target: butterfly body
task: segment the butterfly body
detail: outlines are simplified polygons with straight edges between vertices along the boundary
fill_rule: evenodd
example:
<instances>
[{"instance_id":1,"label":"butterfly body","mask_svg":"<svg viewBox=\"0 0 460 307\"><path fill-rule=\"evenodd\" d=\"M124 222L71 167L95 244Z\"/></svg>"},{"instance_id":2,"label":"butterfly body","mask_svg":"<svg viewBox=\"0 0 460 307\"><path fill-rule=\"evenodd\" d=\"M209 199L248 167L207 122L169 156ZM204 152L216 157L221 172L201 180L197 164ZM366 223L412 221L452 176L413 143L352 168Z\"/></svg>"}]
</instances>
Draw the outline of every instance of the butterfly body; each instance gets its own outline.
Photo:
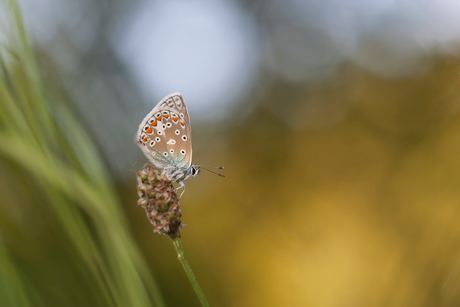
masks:
<instances>
[{"instance_id":1,"label":"butterfly body","mask_svg":"<svg viewBox=\"0 0 460 307\"><path fill-rule=\"evenodd\" d=\"M185 181L191 178L196 178L200 172L200 167L192 165L192 154L191 131L190 119L188 113L183 97L177 92L167 96L157 104L147 116L142 121L136 134L135 141L140 147L146 156L154 166L164 170L163 173L170 181L179 183L181 188L185 191Z\"/></svg>"}]
</instances>

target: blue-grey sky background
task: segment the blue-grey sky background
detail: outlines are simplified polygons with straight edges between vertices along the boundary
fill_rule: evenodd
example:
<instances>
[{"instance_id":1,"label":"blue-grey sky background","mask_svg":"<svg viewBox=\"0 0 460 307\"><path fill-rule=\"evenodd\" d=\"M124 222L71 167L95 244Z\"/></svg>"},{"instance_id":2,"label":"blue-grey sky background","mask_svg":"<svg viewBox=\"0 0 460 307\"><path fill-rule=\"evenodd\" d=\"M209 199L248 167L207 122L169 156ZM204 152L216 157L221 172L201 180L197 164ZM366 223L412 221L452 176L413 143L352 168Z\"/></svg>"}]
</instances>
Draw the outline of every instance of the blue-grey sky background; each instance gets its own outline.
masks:
<instances>
[{"instance_id":1,"label":"blue-grey sky background","mask_svg":"<svg viewBox=\"0 0 460 307\"><path fill-rule=\"evenodd\" d=\"M447 53L460 37L460 1L406 0L402 1L382 0L375 1L361 0L340 1L336 0L315 1L277 0L259 2L248 8L235 1L136 1L135 5L120 5L112 21L109 40L116 55L124 65L151 106L171 92L179 91L193 107L190 111L196 120L209 120L216 115L224 115L227 108L244 97L257 80L258 72L261 68L270 70L290 82L301 82L321 77L333 65L350 59L371 71L390 77L395 77L416 72L421 69L413 63L433 48L439 48ZM22 0L23 9L34 39L40 44L52 48L54 39L64 30L73 45L83 50L90 49L95 42L94 29L101 26L96 16L91 14L93 2L89 1L51 0L38 1ZM382 41L388 46L385 54L374 53L372 49L357 48L374 38ZM270 29L261 27L264 18L273 18ZM71 56L60 61L72 61Z\"/></svg>"}]
</instances>

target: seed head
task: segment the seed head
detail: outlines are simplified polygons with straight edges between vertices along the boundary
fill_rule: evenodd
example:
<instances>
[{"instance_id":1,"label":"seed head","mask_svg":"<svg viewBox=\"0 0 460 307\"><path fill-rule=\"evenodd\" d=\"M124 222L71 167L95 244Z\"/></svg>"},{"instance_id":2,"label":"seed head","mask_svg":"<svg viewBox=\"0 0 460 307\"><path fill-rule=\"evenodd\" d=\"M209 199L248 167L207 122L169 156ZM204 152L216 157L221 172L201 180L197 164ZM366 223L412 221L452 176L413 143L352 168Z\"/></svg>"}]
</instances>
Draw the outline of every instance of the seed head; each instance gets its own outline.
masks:
<instances>
[{"instance_id":1,"label":"seed head","mask_svg":"<svg viewBox=\"0 0 460 307\"><path fill-rule=\"evenodd\" d=\"M138 203L145 211L147 216L154 227L154 232L166 235L168 235L173 238L180 237L180 231L183 227L183 223L181 221L181 211L179 201L171 183L166 176L159 173L159 171L149 164L145 164L141 171L136 171L137 175L137 186L139 198Z\"/></svg>"}]
</instances>

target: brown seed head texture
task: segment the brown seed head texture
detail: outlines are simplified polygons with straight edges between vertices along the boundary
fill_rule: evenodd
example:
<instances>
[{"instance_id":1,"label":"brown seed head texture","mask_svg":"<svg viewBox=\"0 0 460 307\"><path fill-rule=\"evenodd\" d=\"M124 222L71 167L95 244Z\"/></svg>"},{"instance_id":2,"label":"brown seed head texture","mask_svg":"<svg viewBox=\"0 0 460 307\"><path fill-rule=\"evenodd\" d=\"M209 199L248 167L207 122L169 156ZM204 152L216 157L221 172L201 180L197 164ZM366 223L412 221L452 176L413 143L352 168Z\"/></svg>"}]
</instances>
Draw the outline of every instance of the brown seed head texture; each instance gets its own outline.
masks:
<instances>
[{"instance_id":1,"label":"brown seed head texture","mask_svg":"<svg viewBox=\"0 0 460 307\"><path fill-rule=\"evenodd\" d=\"M166 235L168 235L173 238L180 237L180 231L183 227L181 220L181 211L177 195L176 194L170 181L156 169L147 163L140 171L137 171L137 186L139 198L138 203L145 211L147 216L154 228L154 232Z\"/></svg>"}]
</instances>

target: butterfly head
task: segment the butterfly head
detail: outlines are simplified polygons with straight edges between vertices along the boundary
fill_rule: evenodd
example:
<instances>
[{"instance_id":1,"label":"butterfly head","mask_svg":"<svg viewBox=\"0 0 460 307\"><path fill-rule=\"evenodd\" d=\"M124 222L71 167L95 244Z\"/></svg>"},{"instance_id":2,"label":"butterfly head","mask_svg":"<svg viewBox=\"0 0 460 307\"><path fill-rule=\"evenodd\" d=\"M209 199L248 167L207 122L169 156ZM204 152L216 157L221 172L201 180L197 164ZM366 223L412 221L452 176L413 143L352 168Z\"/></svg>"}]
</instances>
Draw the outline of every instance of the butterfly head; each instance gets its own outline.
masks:
<instances>
[{"instance_id":1,"label":"butterfly head","mask_svg":"<svg viewBox=\"0 0 460 307\"><path fill-rule=\"evenodd\" d=\"M224 175L214 172L206 168L207 167L219 169L224 169L224 167L216 167L201 165L191 165L187 170L186 172L184 181L189 179L190 178L194 179L198 177L201 171L201 167L202 168L207 171L220 176L225 177Z\"/></svg>"},{"instance_id":2,"label":"butterfly head","mask_svg":"<svg viewBox=\"0 0 460 307\"><path fill-rule=\"evenodd\" d=\"M192 165L189 169L189 173L191 178L193 179L197 178L200 173L201 169L200 171L200 166L198 166Z\"/></svg>"}]
</instances>

